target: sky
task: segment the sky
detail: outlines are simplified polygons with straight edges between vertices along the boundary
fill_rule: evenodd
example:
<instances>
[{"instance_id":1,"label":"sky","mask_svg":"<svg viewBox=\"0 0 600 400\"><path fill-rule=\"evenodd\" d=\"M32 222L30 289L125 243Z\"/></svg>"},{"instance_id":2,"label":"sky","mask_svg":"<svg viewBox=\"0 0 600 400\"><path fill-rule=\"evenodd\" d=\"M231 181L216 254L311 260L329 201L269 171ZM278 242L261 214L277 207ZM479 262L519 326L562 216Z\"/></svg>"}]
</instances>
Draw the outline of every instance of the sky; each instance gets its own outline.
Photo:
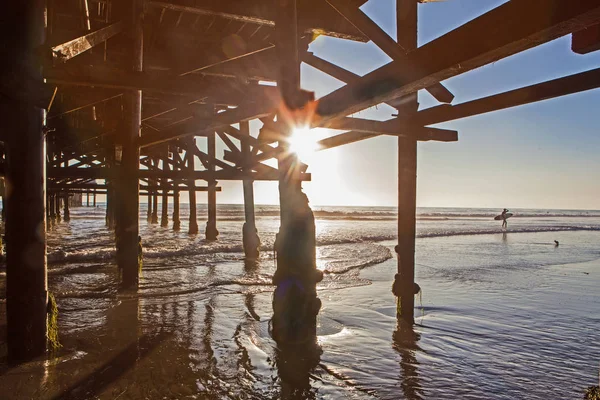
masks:
<instances>
[{"instance_id":1,"label":"sky","mask_svg":"<svg viewBox=\"0 0 600 400\"><path fill-rule=\"evenodd\" d=\"M437 127L459 131L459 141L454 143L421 142L418 146L417 207L460 207L600 209L600 89L583 93L437 125ZM387 136L375 138L313 154L306 160L313 180L303 184L311 205L397 206L397 138ZM578 55L570 51L570 35L443 82L446 87L455 94L454 104L600 67L600 51L586 55ZM449 0L419 5L419 46L506 2L499 0ZM391 61L374 43L359 43L320 36L308 50L361 76ZM370 0L361 9L395 39L395 0ZM302 88L315 92L318 98L342 86L341 82L307 65L302 66ZM277 182L255 182L255 200L257 204L278 204ZM218 203L242 203L242 182L220 182L223 191L218 194ZM395 110L385 105L357 113L353 117L387 120ZM438 103L422 90L419 94L420 109L431 107ZM317 139L331 135L334 131L318 130L309 134ZM260 123L251 125L255 135ZM200 194L198 202L206 201L205 195Z\"/></svg>"}]
</instances>

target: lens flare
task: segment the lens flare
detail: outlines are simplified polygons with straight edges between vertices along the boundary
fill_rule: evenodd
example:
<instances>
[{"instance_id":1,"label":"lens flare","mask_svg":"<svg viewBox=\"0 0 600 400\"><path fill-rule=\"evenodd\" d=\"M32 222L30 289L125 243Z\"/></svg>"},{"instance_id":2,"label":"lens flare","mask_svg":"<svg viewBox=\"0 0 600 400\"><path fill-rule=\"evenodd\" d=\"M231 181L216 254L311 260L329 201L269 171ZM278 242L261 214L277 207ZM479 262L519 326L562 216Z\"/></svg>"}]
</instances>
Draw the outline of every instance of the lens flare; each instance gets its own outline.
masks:
<instances>
[{"instance_id":1,"label":"lens flare","mask_svg":"<svg viewBox=\"0 0 600 400\"><path fill-rule=\"evenodd\" d=\"M301 161L305 162L309 161L314 153L318 150L318 146L316 142L314 137L308 128L303 127L301 128L295 128L292 133L290 137L288 142L290 147L289 148L290 152L295 153Z\"/></svg>"}]
</instances>

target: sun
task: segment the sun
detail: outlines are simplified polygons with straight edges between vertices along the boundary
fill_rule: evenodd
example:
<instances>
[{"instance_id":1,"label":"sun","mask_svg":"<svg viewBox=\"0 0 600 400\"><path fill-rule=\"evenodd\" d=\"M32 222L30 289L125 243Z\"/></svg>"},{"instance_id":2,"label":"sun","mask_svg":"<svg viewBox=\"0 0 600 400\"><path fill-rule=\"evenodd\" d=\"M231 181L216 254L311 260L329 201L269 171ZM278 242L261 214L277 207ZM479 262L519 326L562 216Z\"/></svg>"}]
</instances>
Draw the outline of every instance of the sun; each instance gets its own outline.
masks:
<instances>
[{"instance_id":1,"label":"sun","mask_svg":"<svg viewBox=\"0 0 600 400\"><path fill-rule=\"evenodd\" d=\"M299 128L295 128L292 133L292 134L288 140L290 152L295 153L301 161L306 162L310 160L315 152L318 150L318 146L316 142L315 137L308 128L303 127Z\"/></svg>"}]
</instances>

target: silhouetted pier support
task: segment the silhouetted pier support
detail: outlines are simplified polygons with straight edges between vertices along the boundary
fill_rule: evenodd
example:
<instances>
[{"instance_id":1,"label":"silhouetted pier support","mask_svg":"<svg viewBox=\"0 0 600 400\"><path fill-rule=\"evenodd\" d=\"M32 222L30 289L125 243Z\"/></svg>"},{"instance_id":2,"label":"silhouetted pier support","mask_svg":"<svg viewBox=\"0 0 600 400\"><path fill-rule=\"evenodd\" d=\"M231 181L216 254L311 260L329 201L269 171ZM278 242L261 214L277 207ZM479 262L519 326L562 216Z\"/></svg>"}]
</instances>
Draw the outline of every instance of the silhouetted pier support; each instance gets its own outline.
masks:
<instances>
[{"instance_id":1,"label":"silhouetted pier support","mask_svg":"<svg viewBox=\"0 0 600 400\"><path fill-rule=\"evenodd\" d=\"M216 190L217 182L214 180L208 180L207 198L208 218L205 232L206 240L217 240L219 233L217 229L217 219L216 196ZM210 132L207 136L207 151L209 159L214 159L216 155L216 141L215 132ZM209 172L214 173L215 171L215 164L211 162L208 167Z\"/></svg>"},{"instance_id":2,"label":"silhouetted pier support","mask_svg":"<svg viewBox=\"0 0 600 400\"><path fill-rule=\"evenodd\" d=\"M50 195L48 195L49 215L49 219L48 226L52 226L55 222L56 218L55 207L56 203L54 194Z\"/></svg>"},{"instance_id":3,"label":"silhouetted pier support","mask_svg":"<svg viewBox=\"0 0 600 400\"><path fill-rule=\"evenodd\" d=\"M245 222L243 226L243 246L246 259L250 259L253 260L258 258L260 250L260 240L257 231L255 221L254 193L253 188L253 180L244 178L243 183L244 206L245 216ZM250 145L248 140L241 140L241 151L246 163L250 162ZM250 136L249 125L249 121L242 121L240 124L240 133L245 135Z\"/></svg>"},{"instance_id":4,"label":"silhouetted pier support","mask_svg":"<svg viewBox=\"0 0 600 400\"><path fill-rule=\"evenodd\" d=\"M86 192L86 207L90 207L90 192L88 192L90 191Z\"/></svg>"},{"instance_id":5,"label":"silhouetted pier support","mask_svg":"<svg viewBox=\"0 0 600 400\"><path fill-rule=\"evenodd\" d=\"M150 222L151 222L153 210L153 198L152 191L150 190L148 190L147 201L147 221Z\"/></svg>"},{"instance_id":6,"label":"silhouetted pier support","mask_svg":"<svg viewBox=\"0 0 600 400\"><path fill-rule=\"evenodd\" d=\"M398 137L398 244L395 249L398 257L398 272L395 277L393 288L393 292L398 299L397 316L410 324L414 324L414 297L418 291L418 287L415 283L415 262L416 206L417 160L417 141L416 132L411 136ZM417 0L406 0L397 2L397 18L398 42L404 49L411 50L417 48ZM416 113L418 109L418 102L417 93L405 97L402 106L398 108L398 116L406 116Z\"/></svg>"},{"instance_id":7,"label":"silhouetted pier support","mask_svg":"<svg viewBox=\"0 0 600 400\"><path fill-rule=\"evenodd\" d=\"M114 229L115 225L115 216L114 212L115 208L115 199L114 186L112 181L107 181L106 208L106 226L110 229Z\"/></svg>"},{"instance_id":8,"label":"silhouetted pier support","mask_svg":"<svg viewBox=\"0 0 600 400\"><path fill-rule=\"evenodd\" d=\"M180 216L180 208L179 204L180 196L180 191L176 189L174 190L173 199L173 230L175 231L179 231L181 227Z\"/></svg>"},{"instance_id":9,"label":"silhouetted pier support","mask_svg":"<svg viewBox=\"0 0 600 400\"><path fill-rule=\"evenodd\" d=\"M64 221L69 223L70 219L69 198L69 194L67 191L64 196Z\"/></svg>"},{"instance_id":10,"label":"silhouetted pier support","mask_svg":"<svg viewBox=\"0 0 600 400\"><path fill-rule=\"evenodd\" d=\"M194 157L192 149L191 151L192 146L195 146L195 142L193 138L188 142L188 148L186 152L187 166L190 177L188 180L189 198L189 234L197 234L199 231L197 220L196 194L195 187L195 179L193 178L194 168Z\"/></svg>"},{"instance_id":11,"label":"silhouetted pier support","mask_svg":"<svg viewBox=\"0 0 600 400\"><path fill-rule=\"evenodd\" d=\"M300 173L297 156L288 152L289 146L286 139L291 133L292 127L306 121L298 121L295 117L303 114L301 110L309 99L306 93L300 91L300 65L298 53L296 1L291 0L284 2L277 2L276 9L275 41L279 68L278 83L283 99L283 105L277 117L289 126L288 130L283 132L279 145L285 149L279 160L279 186L281 225L275 243L277 254L277 268L272 281L277 286L273 298L272 334L276 341L283 343L296 343L314 340L316 333L316 317L321 306L321 302L316 293L316 283L322 279L322 273L316 269L316 245L314 216L301 187Z\"/></svg>"},{"instance_id":12,"label":"silhouetted pier support","mask_svg":"<svg viewBox=\"0 0 600 400\"><path fill-rule=\"evenodd\" d=\"M96 191L94 188L93 195L93 206L95 209L96 205Z\"/></svg>"},{"instance_id":13,"label":"silhouetted pier support","mask_svg":"<svg viewBox=\"0 0 600 400\"><path fill-rule=\"evenodd\" d=\"M161 186L163 187L162 192L162 198L161 219L161 227L168 227L168 179L164 177L161 181ZM166 156L163 160L163 171L167 171L170 169L167 160Z\"/></svg>"},{"instance_id":14,"label":"silhouetted pier support","mask_svg":"<svg viewBox=\"0 0 600 400\"><path fill-rule=\"evenodd\" d=\"M117 243L117 262L122 271L122 282L124 287L137 287L140 270L138 255L139 213L139 180L138 176L140 151L139 142L141 123L141 114L142 94L140 90L127 91L123 96L124 106L124 129L122 137L122 157L120 171L118 192L119 204L117 215L118 220L116 237ZM128 33L131 38L132 48L131 57L131 66L133 71L142 71L143 53L143 0L132 0L124 6L131 17L131 24Z\"/></svg>"},{"instance_id":15,"label":"silhouetted pier support","mask_svg":"<svg viewBox=\"0 0 600 400\"><path fill-rule=\"evenodd\" d=\"M151 223L153 224L157 224L158 222L158 193L155 189L152 193L152 201L153 205L152 208Z\"/></svg>"},{"instance_id":16,"label":"silhouetted pier support","mask_svg":"<svg viewBox=\"0 0 600 400\"><path fill-rule=\"evenodd\" d=\"M61 207L61 198L59 193L57 193L54 195L55 203L55 214L56 222L59 223L61 222L61 211L60 213Z\"/></svg>"},{"instance_id":17,"label":"silhouetted pier support","mask_svg":"<svg viewBox=\"0 0 600 400\"><path fill-rule=\"evenodd\" d=\"M32 358L43 354L46 350L47 336L47 306L48 296L47 287L45 202L45 167L46 159L43 128L45 113L32 99L13 99L3 96L0 106L4 123L6 154L6 178L10 185L6 206L6 293L7 347L9 361L14 362ZM10 58L7 63L15 62L16 85L25 85L30 91L43 85L41 63L37 58L45 40L45 0L33 0L25 2L6 2L2 13L7 16L0 25L4 46L3 50Z\"/></svg>"}]
</instances>

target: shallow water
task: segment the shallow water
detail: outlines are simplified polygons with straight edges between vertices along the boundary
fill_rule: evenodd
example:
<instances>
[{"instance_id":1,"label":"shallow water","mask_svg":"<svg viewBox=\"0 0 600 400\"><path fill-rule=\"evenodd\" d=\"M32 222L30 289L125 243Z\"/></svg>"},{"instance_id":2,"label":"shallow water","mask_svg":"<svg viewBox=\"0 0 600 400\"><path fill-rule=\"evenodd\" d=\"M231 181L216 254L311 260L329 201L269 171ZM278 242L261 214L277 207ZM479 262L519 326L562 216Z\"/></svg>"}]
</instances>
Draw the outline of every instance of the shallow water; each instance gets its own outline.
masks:
<instances>
[{"instance_id":1,"label":"shallow water","mask_svg":"<svg viewBox=\"0 0 600 400\"><path fill-rule=\"evenodd\" d=\"M142 222L141 231L145 247L144 271L138 293L118 292L111 234L104 226L103 209L74 208L72 222L59 224L49 232L49 286L58 299L62 349L50 360L35 361L12 368L3 364L0 371L0 398L200 398L373 398L558 399L581 398L584 388L597 382L600 359L600 213L527 210L509 220L509 231L504 235L493 218L494 210L420 209L417 246L417 280L423 290L414 330L397 326L391 284L397 266L390 250L395 231L390 209L326 209L317 216L318 266L327 272L318 290L324 306L320 314L317 343L299 348L278 348L268 333L272 287L269 280L275 268L271 246L278 224L272 207L265 207L257 222L264 250L258 265L244 264L241 252L241 223L238 207L224 208L218 213L228 220L219 221L220 241L212 243L180 233Z\"/></svg>"}]
</instances>

